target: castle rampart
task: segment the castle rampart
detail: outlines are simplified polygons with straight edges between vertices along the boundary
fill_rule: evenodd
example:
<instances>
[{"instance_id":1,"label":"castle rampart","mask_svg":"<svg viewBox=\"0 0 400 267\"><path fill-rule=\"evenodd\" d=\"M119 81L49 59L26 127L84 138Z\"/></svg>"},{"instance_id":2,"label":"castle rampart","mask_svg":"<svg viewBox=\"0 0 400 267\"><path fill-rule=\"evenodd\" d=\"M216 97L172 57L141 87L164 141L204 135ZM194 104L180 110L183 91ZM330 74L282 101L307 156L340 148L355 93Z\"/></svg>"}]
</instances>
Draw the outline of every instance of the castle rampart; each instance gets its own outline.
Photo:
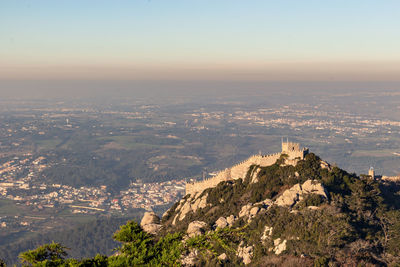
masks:
<instances>
[{"instance_id":1,"label":"castle rampart","mask_svg":"<svg viewBox=\"0 0 400 267\"><path fill-rule=\"evenodd\" d=\"M218 173L213 177L199 182L191 183L186 183L186 194L190 194L204 191L205 189L214 187L223 181L234 180L245 177L251 165L258 165L262 167L269 166L273 164L279 159L282 154L287 154L288 158L286 163L289 164L295 165L298 159L304 159L305 155L308 153L308 149L300 149L300 145L297 143L286 142L282 142L282 152L268 155L254 155L250 157L246 160L239 163Z\"/></svg>"}]
</instances>

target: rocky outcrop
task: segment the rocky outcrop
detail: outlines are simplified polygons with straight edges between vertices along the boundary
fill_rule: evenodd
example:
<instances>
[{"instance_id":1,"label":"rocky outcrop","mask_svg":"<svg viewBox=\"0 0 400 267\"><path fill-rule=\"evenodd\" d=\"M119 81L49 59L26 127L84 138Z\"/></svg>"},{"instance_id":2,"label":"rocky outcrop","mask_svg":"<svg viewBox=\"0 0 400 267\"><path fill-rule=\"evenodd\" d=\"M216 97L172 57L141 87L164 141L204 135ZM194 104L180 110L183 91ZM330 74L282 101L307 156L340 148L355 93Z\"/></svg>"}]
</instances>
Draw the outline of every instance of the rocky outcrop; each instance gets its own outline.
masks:
<instances>
[{"instance_id":1,"label":"rocky outcrop","mask_svg":"<svg viewBox=\"0 0 400 267\"><path fill-rule=\"evenodd\" d=\"M226 218L222 217L220 217L215 223L215 228L224 228L228 226L228 224Z\"/></svg>"},{"instance_id":2,"label":"rocky outcrop","mask_svg":"<svg viewBox=\"0 0 400 267\"><path fill-rule=\"evenodd\" d=\"M273 250L276 255L278 255L282 253L282 252L286 250L286 245L287 241L286 239L282 241L280 240L282 239L278 238L274 240L274 246Z\"/></svg>"},{"instance_id":3,"label":"rocky outcrop","mask_svg":"<svg viewBox=\"0 0 400 267\"><path fill-rule=\"evenodd\" d=\"M198 193L193 195L193 197L191 196L186 199L182 199L175 210L176 214L173 220L172 225L174 225L179 221L183 220L189 212L195 212L199 209L204 208L207 206L207 198L208 194L203 194L205 195L201 196L200 197L201 193Z\"/></svg>"},{"instance_id":4,"label":"rocky outcrop","mask_svg":"<svg viewBox=\"0 0 400 267\"><path fill-rule=\"evenodd\" d=\"M274 203L274 201L270 199L266 199L264 200L256 203L253 205L259 205L266 209L267 208L273 205Z\"/></svg>"},{"instance_id":5,"label":"rocky outcrop","mask_svg":"<svg viewBox=\"0 0 400 267\"><path fill-rule=\"evenodd\" d=\"M195 266L195 264L197 257L199 253L197 249L193 249L195 250L191 250L187 255L182 255L181 260L180 260L182 265L185 266Z\"/></svg>"},{"instance_id":6,"label":"rocky outcrop","mask_svg":"<svg viewBox=\"0 0 400 267\"><path fill-rule=\"evenodd\" d=\"M236 216L232 215L231 215L226 218L226 219L229 226L231 226L235 223L238 218Z\"/></svg>"},{"instance_id":7,"label":"rocky outcrop","mask_svg":"<svg viewBox=\"0 0 400 267\"><path fill-rule=\"evenodd\" d=\"M321 160L320 165L320 167L324 169L328 169L330 172L332 169L332 168L330 164L328 162Z\"/></svg>"},{"instance_id":8,"label":"rocky outcrop","mask_svg":"<svg viewBox=\"0 0 400 267\"><path fill-rule=\"evenodd\" d=\"M238 218L242 218L246 219L246 217L248 222L249 222L255 217L259 214L264 212L267 210L263 207L258 207L260 206L258 203L254 204L249 203L249 204L244 205L241 209L238 216L240 217Z\"/></svg>"},{"instance_id":9,"label":"rocky outcrop","mask_svg":"<svg viewBox=\"0 0 400 267\"><path fill-rule=\"evenodd\" d=\"M250 175L250 184L259 182L258 175L261 170L261 167L259 166L254 166L254 167Z\"/></svg>"},{"instance_id":10,"label":"rocky outcrop","mask_svg":"<svg viewBox=\"0 0 400 267\"><path fill-rule=\"evenodd\" d=\"M241 208L241 209L238 216L239 216L239 218L245 217L249 217L250 213L250 209L252 208L252 204L250 203L245 205Z\"/></svg>"},{"instance_id":11,"label":"rocky outcrop","mask_svg":"<svg viewBox=\"0 0 400 267\"><path fill-rule=\"evenodd\" d=\"M144 231L154 235L157 234L162 227L162 226L160 223L160 218L153 212L145 212L140 224Z\"/></svg>"},{"instance_id":12,"label":"rocky outcrop","mask_svg":"<svg viewBox=\"0 0 400 267\"><path fill-rule=\"evenodd\" d=\"M218 256L218 259L223 262L227 261L228 258L227 257L226 253L222 253L222 254Z\"/></svg>"},{"instance_id":13,"label":"rocky outcrop","mask_svg":"<svg viewBox=\"0 0 400 267\"><path fill-rule=\"evenodd\" d=\"M155 235L161 230L162 226L163 225L157 224L150 224L146 225L142 226L142 227L144 231L149 233Z\"/></svg>"},{"instance_id":14,"label":"rocky outcrop","mask_svg":"<svg viewBox=\"0 0 400 267\"><path fill-rule=\"evenodd\" d=\"M230 227L236 222L237 218L236 216L232 215L231 215L227 217L220 217L215 223L214 228L224 228L229 226Z\"/></svg>"},{"instance_id":15,"label":"rocky outcrop","mask_svg":"<svg viewBox=\"0 0 400 267\"><path fill-rule=\"evenodd\" d=\"M238 247L237 251L237 255L238 257L243 259L243 263L246 265L251 263L251 260L253 256L254 250L253 246L245 246L243 241L242 240Z\"/></svg>"},{"instance_id":16,"label":"rocky outcrop","mask_svg":"<svg viewBox=\"0 0 400 267\"><path fill-rule=\"evenodd\" d=\"M272 235L273 231L273 227L265 226L263 233L263 235L261 237L261 241L265 241L269 239L270 239L270 238Z\"/></svg>"},{"instance_id":17,"label":"rocky outcrop","mask_svg":"<svg viewBox=\"0 0 400 267\"><path fill-rule=\"evenodd\" d=\"M326 191L324 187L321 183L315 183L311 180L306 180L302 185L298 184L295 185L291 187L291 188L284 191L281 196L278 197L274 203L275 204L279 206L284 206L291 207L293 206L300 201L308 194L315 194L320 195L326 199L327 199L327 195Z\"/></svg>"},{"instance_id":18,"label":"rocky outcrop","mask_svg":"<svg viewBox=\"0 0 400 267\"><path fill-rule=\"evenodd\" d=\"M300 184L297 184L295 185L289 189L285 190L281 196L276 199L275 204L279 206L292 206L297 202L300 200L300 195L302 195L302 192Z\"/></svg>"},{"instance_id":19,"label":"rocky outcrop","mask_svg":"<svg viewBox=\"0 0 400 267\"><path fill-rule=\"evenodd\" d=\"M153 212L145 212L140 224L141 226L151 224L159 224L160 222L160 218Z\"/></svg>"},{"instance_id":20,"label":"rocky outcrop","mask_svg":"<svg viewBox=\"0 0 400 267\"><path fill-rule=\"evenodd\" d=\"M323 185L320 183L314 183L312 180L308 180L304 182L302 186L303 193L305 193L312 194L310 193L321 195L325 198L327 198L327 194L325 189Z\"/></svg>"},{"instance_id":21,"label":"rocky outcrop","mask_svg":"<svg viewBox=\"0 0 400 267\"><path fill-rule=\"evenodd\" d=\"M189 237L193 237L197 235L200 235L204 233L206 228L207 228L207 224L205 222L201 221L192 221L188 226L187 233Z\"/></svg>"}]
</instances>

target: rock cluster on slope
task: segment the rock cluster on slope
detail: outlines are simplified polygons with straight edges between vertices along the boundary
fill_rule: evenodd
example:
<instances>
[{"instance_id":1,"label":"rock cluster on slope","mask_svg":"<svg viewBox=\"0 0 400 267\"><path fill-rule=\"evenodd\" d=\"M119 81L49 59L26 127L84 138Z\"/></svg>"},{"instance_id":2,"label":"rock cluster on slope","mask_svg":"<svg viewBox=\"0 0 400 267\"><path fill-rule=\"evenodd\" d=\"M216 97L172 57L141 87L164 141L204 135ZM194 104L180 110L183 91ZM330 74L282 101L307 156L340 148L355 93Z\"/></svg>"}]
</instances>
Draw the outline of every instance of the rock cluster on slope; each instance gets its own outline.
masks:
<instances>
[{"instance_id":1,"label":"rock cluster on slope","mask_svg":"<svg viewBox=\"0 0 400 267\"><path fill-rule=\"evenodd\" d=\"M238 218L236 216L232 215L231 215L227 217L220 217L215 223L215 228L224 228L229 226L230 227L236 222Z\"/></svg>"},{"instance_id":2,"label":"rock cluster on slope","mask_svg":"<svg viewBox=\"0 0 400 267\"><path fill-rule=\"evenodd\" d=\"M281 196L278 197L274 203L279 206L286 206L290 207L294 206L297 202L301 201L306 195L310 194L314 194L319 195L327 199L327 195L326 191L324 187L321 183L315 183L311 180L307 180L301 185L302 184L297 184L291 187L291 188L284 191Z\"/></svg>"},{"instance_id":3,"label":"rock cluster on slope","mask_svg":"<svg viewBox=\"0 0 400 267\"><path fill-rule=\"evenodd\" d=\"M178 222L184 219L188 213L192 212L195 213L198 209L205 208L207 205L207 194L203 194L201 197L201 193L198 193L193 196L191 196L186 199L182 199L179 203L175 210L176 214L172 222L172 225L174 225Z\"/></svg>"}]
</instances>

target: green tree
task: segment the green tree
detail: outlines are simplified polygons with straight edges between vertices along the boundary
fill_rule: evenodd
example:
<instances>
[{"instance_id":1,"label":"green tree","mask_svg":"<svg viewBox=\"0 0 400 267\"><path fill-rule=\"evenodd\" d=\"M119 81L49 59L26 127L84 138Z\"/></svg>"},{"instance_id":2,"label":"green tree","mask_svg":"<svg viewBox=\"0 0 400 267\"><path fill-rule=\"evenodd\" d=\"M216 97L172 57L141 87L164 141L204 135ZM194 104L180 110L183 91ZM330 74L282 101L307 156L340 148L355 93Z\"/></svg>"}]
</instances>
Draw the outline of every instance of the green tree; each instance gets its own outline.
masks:
<instances>
[{"instance_id":1,"label":"green tree","mask_svg":"<svg viewBox=\"0 0 400 267\"><path fill-rule=\"evenodd\" d=\"M174 266L179 265L178 260L179 260L183 250L183 246L182 241L183 234L178 232L179 233L168 234L159 240L154 247L155 252L155 256L150 263L151 266L161 265L162 266Z\"/></svg>"},{"instance_id":2,"label":"green tree","mask_svg":"<svg viewBox=\"0 0 400 267\"><path fill-rule=\"evenodd\" d=\"M152 248L153 243L153 239L151 235L144 231L137 223L133 221L129 221L126 225L121 226L119 231L114 234L114 239L118 241L123 243L121 247L117 248L121 253L117 263L126 263L131 266L134 265L143 265L149 262L154 255L154 251Z\"/></svg>"},{"instance_id":3,"label":"green tree","mask_svg":"<svg viewBox=\"0 0 400 267\"><path fill-rule=\"evenodd\" d=\"M83 267L107 267L108 265L108 257L103 255L97 254L94 258L84 259L83 259L79 262L74 262L73 260L68 264L72 267L72 266Z\"/></svg>"},{"instance_id":4,"label":"green tree","mask_svg":"<svg viewBox=\"0 0 400 267\"><path fill-rule=\"evenodd\" d=\"M34 250L30 250L22 253L19 256L21 263L25 266L59 266L64 263L65 256L67 256L66 250L65 252L66 247L62 246L61 244L52 242L51 244L46 244L41 246Z\"/></svg>"}]
</instances>

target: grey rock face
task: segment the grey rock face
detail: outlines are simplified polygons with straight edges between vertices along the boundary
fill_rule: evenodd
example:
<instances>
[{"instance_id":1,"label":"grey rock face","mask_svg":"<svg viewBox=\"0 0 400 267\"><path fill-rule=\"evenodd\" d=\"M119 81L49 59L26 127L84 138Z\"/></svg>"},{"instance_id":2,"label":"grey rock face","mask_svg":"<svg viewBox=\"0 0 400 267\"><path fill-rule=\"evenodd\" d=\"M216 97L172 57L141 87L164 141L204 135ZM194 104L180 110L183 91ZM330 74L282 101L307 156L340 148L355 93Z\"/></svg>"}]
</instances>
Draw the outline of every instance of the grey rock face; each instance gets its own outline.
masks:
<instances>
[{"instance_id":1,"label":"grey rock face","mask_svg":"<svg viewBox=\"0 0 400 267\"><path fill-rule=\"evenodd\" d=\"M204 222L200 221L192 221L188 226L187 233L189 237L194 237L192 236L200 235L204 233L207 226L208 225Z\"/></svg>"}]
</instances>

